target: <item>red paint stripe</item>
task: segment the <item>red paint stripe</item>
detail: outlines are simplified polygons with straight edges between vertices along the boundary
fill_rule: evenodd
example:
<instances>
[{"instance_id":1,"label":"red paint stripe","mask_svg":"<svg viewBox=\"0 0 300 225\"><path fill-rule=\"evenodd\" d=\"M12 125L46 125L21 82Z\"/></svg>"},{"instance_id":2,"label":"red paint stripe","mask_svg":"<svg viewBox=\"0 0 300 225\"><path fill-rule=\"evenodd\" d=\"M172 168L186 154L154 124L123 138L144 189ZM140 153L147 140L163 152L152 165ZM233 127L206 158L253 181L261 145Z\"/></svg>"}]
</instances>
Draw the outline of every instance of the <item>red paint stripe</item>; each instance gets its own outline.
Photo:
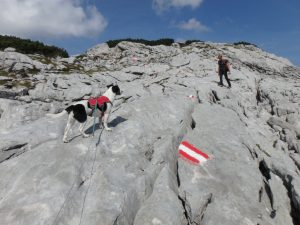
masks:
<instances>
[{"instance_id":1,"label":"red paint stripe","mask_svg":"<svg viewBox=\"0 0 300 225\"><path fill-rule=\"evenodd\" d=\"M183 160L190 164L194 165L198 165L201 163L197 163L189 160L181 155L179 157Z\"/></svg>"},{"instance_id":2,"label":"red paint stripe","mask_svg":"<svg viewBox=\"0 0 300 225\"><path fill-rule=\"evenodd\" d=\"M209 158L209 156L195 147L186 141L184 141L180 143L185 146L191 150L202 156L207 159Z\"/></svg>"},{"instance_id":3,"label":"red paint stripe","mask_svg":"<svg viewBox=\"0 0 300 225\"><path fill-rule=\"evenodd\" d=\"M182 156L195 163L200 163L198 162L200 161L195 158L189 155L185 152L181 150L179 150L179 154Z\"/></svg>"}]
</instances>

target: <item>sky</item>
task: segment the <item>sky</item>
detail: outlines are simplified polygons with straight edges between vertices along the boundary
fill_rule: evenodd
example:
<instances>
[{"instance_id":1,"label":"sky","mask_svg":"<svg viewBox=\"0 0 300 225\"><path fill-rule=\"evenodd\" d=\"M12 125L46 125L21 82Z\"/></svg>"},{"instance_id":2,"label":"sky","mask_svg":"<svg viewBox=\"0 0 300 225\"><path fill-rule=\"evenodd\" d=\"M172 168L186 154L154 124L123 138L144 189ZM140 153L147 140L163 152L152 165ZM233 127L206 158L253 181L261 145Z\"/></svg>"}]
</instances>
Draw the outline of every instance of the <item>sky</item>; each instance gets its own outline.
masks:
<instances>
[{"instance_id":1,"label":"sky","mask_svg":"<svg viewBox=\"0 0 300 225\"><path fill-rule=\"evenodd\" d=\"M71 55L83 53L95 45L110 40L126 38L141 38L149 40L154 40L162 38L172 38L176 41L197 40L227 43L242 41L253 43L264 50L289 59L295 65L300 67L300 0L229 0L225 1L221 0L0 0L0 35L11 35L41 41L49 45L54 45L66 49Z\"/></svg>"}]
</instances>

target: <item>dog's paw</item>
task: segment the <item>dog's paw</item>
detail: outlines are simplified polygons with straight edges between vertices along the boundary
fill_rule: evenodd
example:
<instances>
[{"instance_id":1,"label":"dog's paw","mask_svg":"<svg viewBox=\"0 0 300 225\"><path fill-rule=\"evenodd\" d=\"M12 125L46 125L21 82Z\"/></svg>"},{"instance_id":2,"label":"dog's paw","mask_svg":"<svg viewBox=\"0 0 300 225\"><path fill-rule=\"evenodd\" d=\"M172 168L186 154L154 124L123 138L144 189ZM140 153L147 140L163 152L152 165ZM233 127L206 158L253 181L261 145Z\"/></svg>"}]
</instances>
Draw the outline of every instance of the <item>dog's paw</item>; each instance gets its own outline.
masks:
<instances>
[{"instance_id":1,"label":"dog's paw","mask_svg":"<svg viewBox=\"0 0 300 225\"><path fill-rule=\"evenodd\" d=\"M91 136L87 134L83 134L83 137L86 138L90 137Z\"/></svg>"},{"instance_id":2,"label":"dog's paw","mask_svg":"<svg viewBox=\"0 0 300 225\"><path fill-rule=\"evenodd\" d=\"M112 128L105 128L106 131L112 131Z\"/></svg>"},{"instance_id":3,"label":"dog's paw","mask_svg":"<svg viewBox=\"0 0 300 225\"><path fill-rule=\"evenodd\" d=\"M64 144L65 143L68 143L70 141L66 139L63 139Z\"/></svg>"}]
</instances>

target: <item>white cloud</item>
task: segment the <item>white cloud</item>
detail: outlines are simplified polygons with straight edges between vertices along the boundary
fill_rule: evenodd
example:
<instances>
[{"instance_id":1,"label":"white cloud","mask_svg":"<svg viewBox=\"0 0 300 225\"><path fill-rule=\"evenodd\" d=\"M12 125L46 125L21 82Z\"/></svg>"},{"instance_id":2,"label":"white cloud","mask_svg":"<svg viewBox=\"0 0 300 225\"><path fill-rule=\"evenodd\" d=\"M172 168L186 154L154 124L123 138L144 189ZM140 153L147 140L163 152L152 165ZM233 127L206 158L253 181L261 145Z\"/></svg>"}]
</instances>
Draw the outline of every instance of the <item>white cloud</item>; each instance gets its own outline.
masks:
<instances>
[{"instance_id":1,"label":"white cloud","mask_svg":"<svg viewBox=\"0 0 300 225\"><path fill-rule=\"evenodd\" d=\"M101 33L106 28L107 24L106 20L97 9L95 6L88 5L84 8L81 0L0 0L0 34L14 35L24 37L58 37L56 38L65 37L81 37L95 35Z\"/></svg>"},{"instance_id":2,"label":"white cloud","mask_svg":"<svg viewBox=\"0 0 300 225\"><path fill-rule=\"evenodd\" d=\"M175 7L179 8L180 7L187 7L196 8L204 1L202 0L153 0L153 8L159 13L160 13L170 8Z\"/></svg>"},{"instance_id":3,"label":"white cloud","mask_svg":"<svg viewBox=\"0 0 300 225\"><path fill-rule=\"evenodd\" d=\"M194 18L192 18L187 21L182 22L177 25L180 29L193 31L204 32L211 30L206 26L201 23L201 22Z\"/></svg>"}]
</instances>

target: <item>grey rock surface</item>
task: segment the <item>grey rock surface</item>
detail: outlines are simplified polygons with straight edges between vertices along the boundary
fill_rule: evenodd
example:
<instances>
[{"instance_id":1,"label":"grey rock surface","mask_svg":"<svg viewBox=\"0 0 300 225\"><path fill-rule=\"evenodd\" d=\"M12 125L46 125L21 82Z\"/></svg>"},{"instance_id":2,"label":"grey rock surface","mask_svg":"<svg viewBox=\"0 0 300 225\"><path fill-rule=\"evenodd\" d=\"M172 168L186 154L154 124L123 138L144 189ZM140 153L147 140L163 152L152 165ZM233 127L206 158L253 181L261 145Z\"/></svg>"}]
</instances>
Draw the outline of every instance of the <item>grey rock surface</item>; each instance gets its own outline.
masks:
<instances>
[{"instance_id":1,"label":"grey rock surface","mask_svg":"<svg viewBox=\"0 0 300 225\"><path fill-rule=\"evenodd\" d=\"M3 69L12 71L32 69L38 69L40 70L45 68L45 65L39 61L35 60L32 60L29 56L13 51L11 50L13 49L7 49L9 50L2 52L1 50L0 53L0 68Z\"/></svg>"},{"instance_id":2,"label":"grey rock surface","mask_svg":"<svg viewBox=\"0 0 300 225\"><path fill-rule=\"evenodd\" d=\"M25 79L31 84L23 94L1 95L0 106L0 225L30 224L61 225L131 225L197 225L242 225L300 225L300 76L300 69L293 66L288 60L263 51L253 46L233 45L207 42L195 43L182 47L177 43L170 46L149 46L128 42L122 42L110 49L107 44L100 44L88 50L85 54L65 59L46 59L39 56L28 56L12 51L0 52L1 82L19 82ZM59 112L75 101L101 95L106 89L106 85L117 83L123 93L115 100L109 122L114 131L108 132L98 128L93 137L85 138L79 136L78 124L71 129L72 141L64 145L62 137L68 115L53 119L45 114ZM179 156L178 147L184 139L209 155L210 159L198 166ZM232 88L218 86L218 76L215 71L216 57L220 53L230 60L232 68L230 76ZM40 72L22 77L22 68L40 68ZM0 93L11 93L14 89L5 84L0 87ZM92 133L93 119L89 118L86 127L86 133ZM14 74L8 72L13 64Z\"/></svg>"}]
</instances>

